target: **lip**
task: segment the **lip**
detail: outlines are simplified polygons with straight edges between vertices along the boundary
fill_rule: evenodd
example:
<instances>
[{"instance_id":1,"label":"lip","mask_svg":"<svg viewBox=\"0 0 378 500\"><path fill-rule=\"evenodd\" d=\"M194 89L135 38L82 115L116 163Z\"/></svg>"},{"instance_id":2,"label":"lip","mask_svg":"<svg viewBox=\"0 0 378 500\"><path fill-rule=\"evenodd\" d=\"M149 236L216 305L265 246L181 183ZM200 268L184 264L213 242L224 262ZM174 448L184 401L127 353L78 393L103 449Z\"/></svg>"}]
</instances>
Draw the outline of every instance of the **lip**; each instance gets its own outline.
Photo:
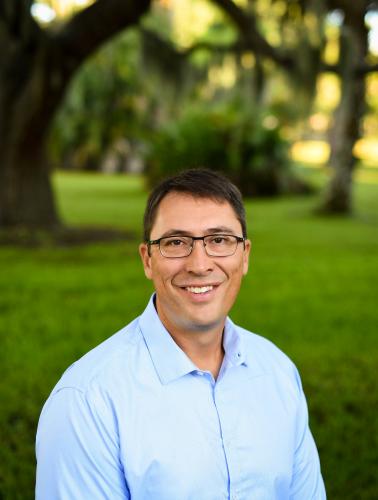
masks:
<instances>
[{"instance_id":1,"label":"lip","mask_svg":"<svg viewBox=\"0 0 378 500\"><path fill-rule=\"evenodd\" d=\"M178 287L185 296L185 297L190 299L193 303L200 303L207 302L213 298L217 291L221 283L214 283L204 284L187 284L183 286ZM204 287L206 286L212 286L213 289L203 293L198 293L190 292L186 287Z\"/></svg>"},{"instance_id":2,"label":"lip","mask_svg":"<svg viewBox=\"0 0 378 500\"><path fill-rule=\"evenodd\" d=\"M212 286L219 286L222 282L222 280L218 281L181 281L183 282L177 281L178 282L174 285L181 287L179 288L193 287Z\"/></svg>"},{"instance_id":3,"label":"lip","mask_svg":"<svg viewBox=\"0 0 378 500\"><path fill-rule=\"evenodd\" d=\"M208 292L205 292L205 294L216 290L221 284L222 283L195 283L197 284L192 284L176 285L180 288L185 291L189 293L193 293L187 290L187 288L195 288L212 287L213 289Z\"/></svg>"},{"instance_id":4,"label":"lip","mask_svg":"<svg viewBox=\"0 0 378 500\"><path fill-rule=\"evenodd\" d=\"M178 285L180 288L195 287L207 287L209 286L216 287L220 285L220 283L186 283L188 284Z\"/></svg>"}]
</instances>

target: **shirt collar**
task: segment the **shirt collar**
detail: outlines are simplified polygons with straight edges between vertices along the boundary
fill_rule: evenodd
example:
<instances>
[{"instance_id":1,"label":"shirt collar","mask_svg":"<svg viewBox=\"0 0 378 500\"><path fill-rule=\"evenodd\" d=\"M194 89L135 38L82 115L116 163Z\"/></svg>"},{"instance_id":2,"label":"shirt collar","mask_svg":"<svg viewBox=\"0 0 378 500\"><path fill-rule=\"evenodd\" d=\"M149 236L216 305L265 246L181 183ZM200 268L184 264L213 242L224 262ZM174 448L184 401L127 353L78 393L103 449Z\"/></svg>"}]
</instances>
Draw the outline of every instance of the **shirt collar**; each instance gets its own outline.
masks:
<instances>
[{"instance_id":1,"label":"shirt collar","mask_svg":"<svg viewBox=\"0 0 378 500\"><path fill-rule=\"evenodd\" d=\"M198 369L189 358L175 342L162 323L155 308L154 301L155 294L153 294L144 312L140 317L139 322L140 328L153 362L155 368L162 383L166 384L180 377Z\"/></svg>"},{"instance_id":2,"label":"shirt collar","mask_svg":"<svg viewBox=\"0 0 378 500\"><path fill-rule=\"evenodd\" d=\"M225 358L227 362L234 366L244 365L248 367L248 362L246 350L243 339L239 331L229 317L226 320L224 332L223 337L223 346L225 353Z\"/></svg>"},{"instance_id":3,"label":"shirt collar","mask_svg":"<svg viewBox=\"0 0 378 500\"><path fill-rule=\"evenodd\" d=\"M140 328L153 362L155 368L162 383L166 384L187 374L199 370L196 366L179 346L175 342L162 323L155 308L154 301L155 294L153 294L145 310L139 319ZM234 366L238 366L247 363L245 350L241 336L231 320L227 317L223 339L223 345L227 362Z\"/></svg>"}]
</instances>

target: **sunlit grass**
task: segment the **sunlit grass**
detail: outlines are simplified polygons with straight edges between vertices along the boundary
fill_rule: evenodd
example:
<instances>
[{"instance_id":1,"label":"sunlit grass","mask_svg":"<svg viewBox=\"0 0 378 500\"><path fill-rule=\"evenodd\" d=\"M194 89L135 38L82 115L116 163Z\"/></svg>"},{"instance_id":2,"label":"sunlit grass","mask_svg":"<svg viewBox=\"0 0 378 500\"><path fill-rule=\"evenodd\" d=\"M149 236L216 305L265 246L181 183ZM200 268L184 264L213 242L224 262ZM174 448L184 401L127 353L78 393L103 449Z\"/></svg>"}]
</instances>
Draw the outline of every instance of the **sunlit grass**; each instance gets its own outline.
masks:
<instances>
[{"instance_id":1,"label":"sunlit grass","mask_svg":"<svg viewBox=\"0 0 378 500\"><path fill-rule=\"evenodd\" d=\"M369 170L365 168L366 169L357 169L354 175L355 180L360 183L369 184L378 184L378 170Z\"/></svg>"}]
</instances>

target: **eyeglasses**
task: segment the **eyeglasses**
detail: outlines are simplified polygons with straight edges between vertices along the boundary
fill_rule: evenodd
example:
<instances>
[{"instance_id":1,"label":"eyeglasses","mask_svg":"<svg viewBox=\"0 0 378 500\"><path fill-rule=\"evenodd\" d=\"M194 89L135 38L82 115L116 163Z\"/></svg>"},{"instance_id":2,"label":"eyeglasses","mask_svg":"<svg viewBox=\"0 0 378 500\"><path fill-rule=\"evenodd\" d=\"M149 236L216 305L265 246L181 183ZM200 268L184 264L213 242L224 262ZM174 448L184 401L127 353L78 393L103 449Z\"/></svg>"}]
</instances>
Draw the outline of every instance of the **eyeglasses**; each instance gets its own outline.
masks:
<instances>
[{"instance_id":1,"label":"eyeglasses","mask_svg":"<svg viewBox=\"0 0 378 500\"><path fill-rule=\"evenodd\" d=\"M217 257L223 257L232 256L236 251L239 242L243 242L243 246L245 247L245 238L233 235L223 234L213 234L200 237L178 236L173 235L171 236L147 241L148 246L154 245L158 245L161 255L167 258L182 258L190 255L194 246L194 241L202 240L206 252L208 256Z\"/></svg>"}]
</instances>

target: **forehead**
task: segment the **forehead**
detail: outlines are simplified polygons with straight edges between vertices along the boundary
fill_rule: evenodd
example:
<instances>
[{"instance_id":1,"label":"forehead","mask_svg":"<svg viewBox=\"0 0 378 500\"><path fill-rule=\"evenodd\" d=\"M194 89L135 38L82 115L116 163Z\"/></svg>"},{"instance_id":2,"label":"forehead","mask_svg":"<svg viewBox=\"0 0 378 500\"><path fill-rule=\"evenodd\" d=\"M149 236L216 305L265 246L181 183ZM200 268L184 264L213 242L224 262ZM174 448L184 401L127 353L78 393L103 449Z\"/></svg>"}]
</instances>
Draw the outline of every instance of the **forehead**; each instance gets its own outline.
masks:
<instances>
[{"instance_id":1,"label":"forehead","mask_svg":"<svg viewBox=\"0 0 378 500\"><path fill-rule=\"evenodd\" d=\"M185 193L171 192L165 196L159 205L152 229L153 238L158 237L167 232L175 230L186 231L195 235L204 234L210 230L221 228L228 229L233 232L240 233L241 229L241 225L233 208L228 201L220 201L209 198L196 197Z\"/></svg>"}]
</instances>

